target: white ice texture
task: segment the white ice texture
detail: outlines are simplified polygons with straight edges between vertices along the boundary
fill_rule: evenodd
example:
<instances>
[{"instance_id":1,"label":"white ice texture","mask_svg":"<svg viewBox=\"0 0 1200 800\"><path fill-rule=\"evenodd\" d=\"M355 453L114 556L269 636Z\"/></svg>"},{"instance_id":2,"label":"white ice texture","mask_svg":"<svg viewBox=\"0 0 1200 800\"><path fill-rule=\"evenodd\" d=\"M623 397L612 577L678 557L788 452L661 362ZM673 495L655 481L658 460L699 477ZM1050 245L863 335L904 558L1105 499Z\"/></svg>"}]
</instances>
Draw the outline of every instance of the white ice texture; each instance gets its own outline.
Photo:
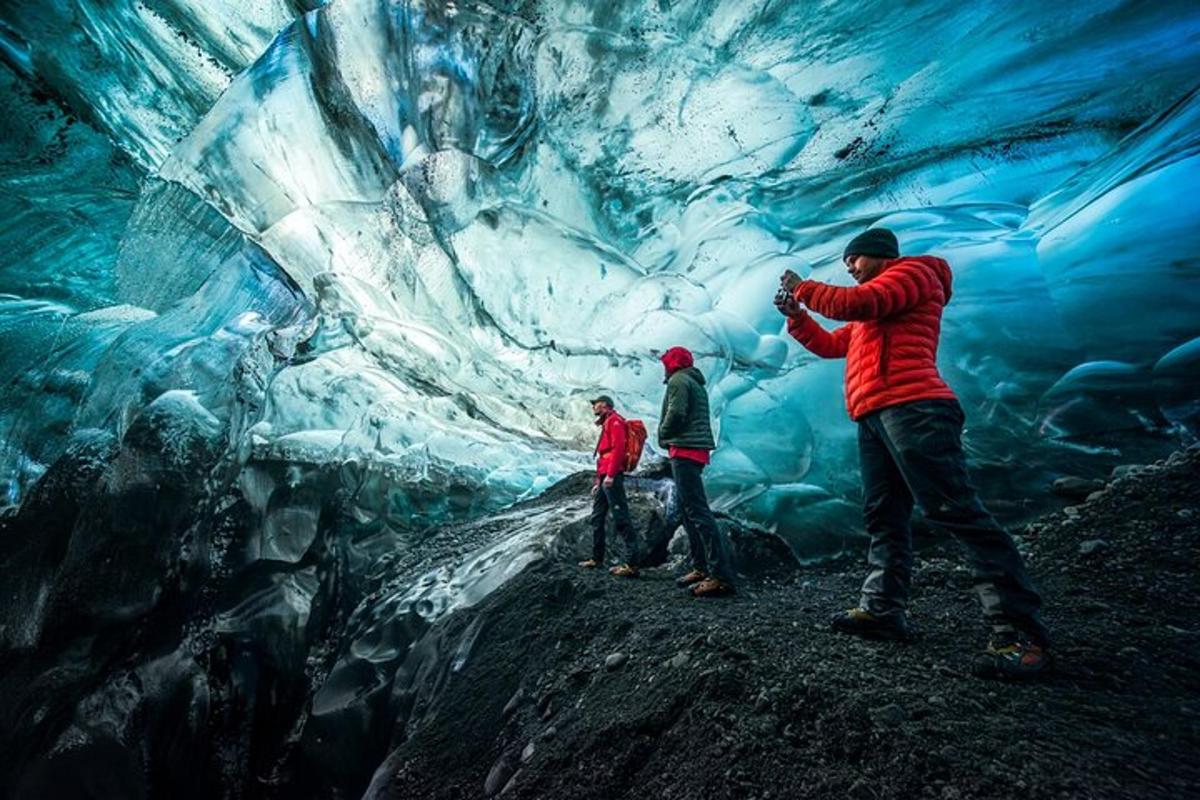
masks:
<instances>
[{"instance_id":1,"label":"white ice texture","mask_svg":"<svg viewBox=\"0 0 1200 800\"><path fill-rule=\"evenodd\" d=\"M402 525L506 504L588 464L594 435L587 398L606 391L626 414L656 424L662 377L657 355L674 344L691 347L709 380L720 443L708 480L721 507L805 541L838 535L856 505L854 428L843 410L840 363L815 360L788 338L770 300L783 269L847 284L839 259L845 240L870 224L896 229L905 252L942 255L955 269L955 296L947 311L939 364L968 411L967 448L976 467L1018 496L1076 455L1119 452L1137 437L1194 437L1200 415L1200 194L1200 6L1189 2L836 2L428 3L379 0L101 3L48 1L0 10L6 98L40 85L84 125L29 102L11 102L2 162L5 261L0 270L0 475L10 507L77 437L102 429L123 437L144 418L187 472L185 447L213 447L227 456L203 481L238 472L251 501L295 469L329 469L360 516ZM316 519L287 518L272 551L287 559Z\"/></svg>"}]
</instances>

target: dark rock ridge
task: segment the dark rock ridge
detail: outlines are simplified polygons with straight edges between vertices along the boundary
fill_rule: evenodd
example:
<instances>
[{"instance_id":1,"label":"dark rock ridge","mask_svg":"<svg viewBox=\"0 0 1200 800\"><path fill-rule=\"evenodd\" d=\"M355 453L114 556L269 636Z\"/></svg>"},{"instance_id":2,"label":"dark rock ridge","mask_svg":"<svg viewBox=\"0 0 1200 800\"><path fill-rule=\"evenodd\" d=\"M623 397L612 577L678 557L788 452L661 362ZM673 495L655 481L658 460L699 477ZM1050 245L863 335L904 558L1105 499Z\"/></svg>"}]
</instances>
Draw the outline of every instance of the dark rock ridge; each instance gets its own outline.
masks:
<instances>
[{"instance_id":1,"label":"dark rock ridge","mask_svg":"<svg viewBox=\"0 0 1200 800\"><path fill-rule=\"evenodd\" d=\"M482 621L461 637L449 635L438 621L467 612L534 563L572 558L579 539L587 534L589 475L568 478L535 500L473 522L406 531L380 524L346 493L355 484L325 465L253 459L243 467L221 457L221 431L189 411L190 395L179 392L145 410L121 442L102 432L81 436L47 473L17 515L0 519L0 796L242 797L359 796L388 752L408 737L449 677L469 664ZM636 516L657 564L667 559L670 540L663 525L670 486L659 477L634 480ZM741 569L750 574L786 570L797 562L778 537L732 525Z\"/></svg>"}]
</instances>

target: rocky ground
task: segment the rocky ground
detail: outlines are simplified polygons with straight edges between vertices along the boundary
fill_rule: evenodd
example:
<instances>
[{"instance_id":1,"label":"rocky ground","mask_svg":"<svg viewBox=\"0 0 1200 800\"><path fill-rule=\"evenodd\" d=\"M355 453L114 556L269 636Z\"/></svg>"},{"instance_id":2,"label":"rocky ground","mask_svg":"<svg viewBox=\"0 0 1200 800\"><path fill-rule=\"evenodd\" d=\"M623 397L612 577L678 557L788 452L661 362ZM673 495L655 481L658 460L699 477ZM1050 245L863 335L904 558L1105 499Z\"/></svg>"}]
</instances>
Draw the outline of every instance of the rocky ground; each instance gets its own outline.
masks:
<instances>
[{"instance_id":1,"label":"rocky ground","mask_svg":"<svg viewBox=\"0 0 1200 800\"><path fill-rule=\"evenodd\" d=\"M395 798L843 798L1177 798L1200 797L1200 627L1195 588L1200 539L1200 450L1146 467L1122 469L1108 482L1066 476L1048 488L1072 504L1017 531L1046 598L1059 670L1037 685L997 684L970 677L970 660L986 641L966 572L954 546L921 532L912 612L920 636L910 645L867 643L830 634L827 617L855 601L862 555L802 567L780 537L723 520L733 539L743 590L735 599L697 601L673 585L687 545L668 529L669 485L651 468L630 483L631 507L655 567L625 582L575 565L588 552L589 475L575 475L539 496L496 513L386 537L344 507L327 470L255 463L214 503L191 473L145 471L145 479L123 483L113 476L150 457L100 444L50 470L21 514L0 521L0 797L339 800ZM267 525L237 487L274 488Z\"/></svg>"},{"instance_id":2,"label":"rocky ground","mask_svg":"<svg viewBox=\"0 0 1200 800\"><path fill-rule=\"evenodd\" d=\"M1045 617L1055 635L1056 672L1032 686L987 682L970 676L970 657L986 643L969 580L953 545L926 547L917 562L912 613L919 635L911 644L868 643L829 633L826 618L854 601L862 569L858 558L749 579L736 599L699 601L674 588L677 562L624 581L574 568L571 551L532 566L477 607L441 621L450 639L475 624L471 657L461 669L448 671L445 686L374 776L368 798L642 798L1009 798L1183 798L1200 796L1200 597L1196 594L1200 533L1200 453L1194 450L1097 485L1059 486L1063 494L1090 492L1089 498L1017 531L1046 599Z\"/></svg>"}]
</instances>

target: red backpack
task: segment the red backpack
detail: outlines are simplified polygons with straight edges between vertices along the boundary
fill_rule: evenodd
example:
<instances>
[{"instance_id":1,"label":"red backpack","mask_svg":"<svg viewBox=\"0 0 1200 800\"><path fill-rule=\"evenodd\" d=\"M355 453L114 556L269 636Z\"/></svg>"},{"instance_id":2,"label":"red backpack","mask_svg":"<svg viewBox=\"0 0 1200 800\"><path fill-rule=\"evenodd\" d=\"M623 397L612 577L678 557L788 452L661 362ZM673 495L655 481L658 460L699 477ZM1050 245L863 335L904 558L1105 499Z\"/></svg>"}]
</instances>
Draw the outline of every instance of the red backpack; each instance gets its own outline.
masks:
<instances>
[{"instance_id":1,"label":"red backpack","mask_svg":"<svg viewBox=\"0 0 1200 800\"><path fill-rule=\"evenodd\" d=\"M647 428L641 420L626 420L626 439L625 470L632 472L636 467L642 454L647 435Z\"/></svg>"}]
</instances>

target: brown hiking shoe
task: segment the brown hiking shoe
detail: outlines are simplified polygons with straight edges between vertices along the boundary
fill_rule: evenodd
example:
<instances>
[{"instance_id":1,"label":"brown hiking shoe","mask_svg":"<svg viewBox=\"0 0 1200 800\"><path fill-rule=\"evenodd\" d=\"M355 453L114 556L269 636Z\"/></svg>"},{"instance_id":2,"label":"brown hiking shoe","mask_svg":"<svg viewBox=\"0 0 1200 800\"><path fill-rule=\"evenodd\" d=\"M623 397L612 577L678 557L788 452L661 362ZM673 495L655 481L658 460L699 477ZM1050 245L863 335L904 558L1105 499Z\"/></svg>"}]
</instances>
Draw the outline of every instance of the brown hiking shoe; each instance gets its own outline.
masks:
<instances>
[{"instance_id":1,"label":"brown hiking shoe","mask_svg":"<svg viewBox=\"0 0 1200 800\"><path fill-rule=\"evenodd\" d=\"M855 607L835 615L831 621L831 628L837 632L872 639L884 639L900 641L907 641L910 636L905 615L900 613L878 616L860 607Z\"/></svg>"},{"instance_id":2,"label":"brown hiking shoe","mask_svg":"<svg viewBox=\"0 0 1200 800\"><path fill-rule=\"evenodd\" d=\"M1051 669L1051 659L1043 645L1018 636L1012 636L992 641L985 652L976 659L973 671L978 678L1026 680L1042 677Z\"/></svg>"},{"instance_id":3,"label":"brown hiking shoe","mask_svg":"<svg viewBox=\"0 0 1200 800\"><path fill-rule=\"evenodd\" d=\"M680 587L688 587L703 581L708 577L707 574L697 569L693 569L676 580L676 585Z\"/></svg>"},{"instance_id":4,"label":"brown hiking shoe","mask_svg":"<svg viewBox=\"0 0 1200 800\"><path fill-rule=\"evenodd\" d=\"M599 566L599 564L596 560L592 559L587 559L579 562L579 566L586 569L593 569Z\"/></svg>"},{"instance_id":5,"label":"brown hiking shoe","mask_svg":"<svg viewBox=\"0 0 1200 800\"><path fill-rule=\"evenodd\" d=\"M733 585L714 577L708 577L694 585L691 591L692 595L696 597L720 597L734 595L736 591Z\"/></svg>"},{"instance_id":6,"label":"brown hiking shoe","mask_svg":"<svg viewBox=\"0 0 1200 800\"><path fill-rule=\"evenodd\" d=\"M610 569L611 574L618 577L625 577L634 578L638 577L640 573L636 568L629 564L625 563Z\"/></svg>"}]
</instances>

